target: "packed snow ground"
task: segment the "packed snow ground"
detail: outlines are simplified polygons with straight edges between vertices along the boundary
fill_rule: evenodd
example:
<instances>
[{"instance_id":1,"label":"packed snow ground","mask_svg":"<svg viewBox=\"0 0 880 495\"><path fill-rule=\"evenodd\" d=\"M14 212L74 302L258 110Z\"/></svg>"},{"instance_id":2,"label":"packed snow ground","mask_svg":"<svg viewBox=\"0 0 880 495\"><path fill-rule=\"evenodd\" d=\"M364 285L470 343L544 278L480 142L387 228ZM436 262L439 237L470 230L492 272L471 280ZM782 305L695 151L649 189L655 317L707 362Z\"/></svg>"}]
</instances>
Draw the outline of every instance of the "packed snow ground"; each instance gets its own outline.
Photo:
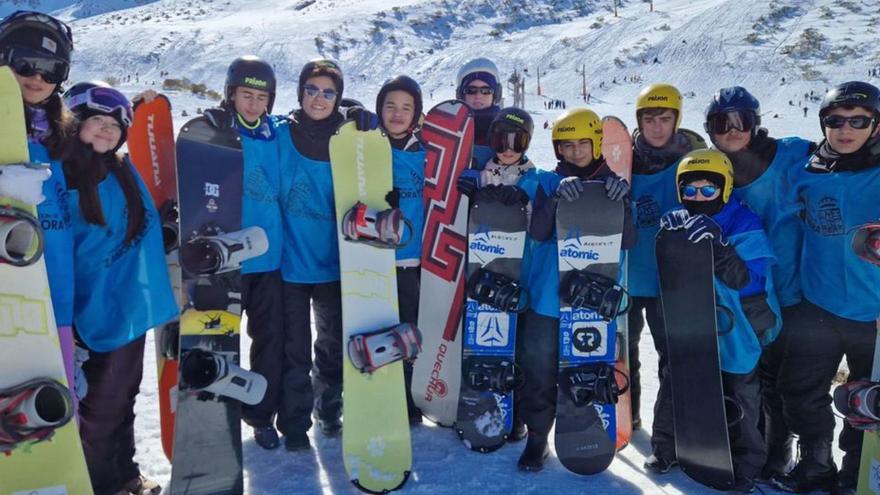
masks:
<instances>
[{"instance_id":1,"label":"packed snow ground","mask_svg":"<svg viewBox=\"0 0 880 495\"><path fill-rule=\"evenodd\" d=\"M516 69L526 77L526 105L537 127L529 155L540 168L551 169L555 161L547 128L561 111L544 109L545 100L565 100L569 108L581 104L582 67L591 107L602 115L618 115L631 127L634 123L634 100L641 86L663 80L677 85L686 95L683 126L702 132L702 110L717 88L737 84L746 86L763 102L764 124L774 136L798 135L815 140L821 138L816 115L819 97L832 83L866 78L878 85L880 78L867 76L869 70L880 67L880 48L875 42L880 21L876 0L803 0L796 2L721 0L655 0L652 14L644 1L622 0L618 18L612 17L607 0L567 0L516 2L497 0L187 0L15 0L0 2L0 16L22 7L54 12L72 23L76 46L71 80L114 78L128 95L161 87L164 78L186 78L220 92L227 64L238 55L254 53L274 63L280 81L275 113L285 113L296 106L295 79L303 62L320 55L340 60L346 74L346 94L372 106L377 89L388 76L405 72L423 83L427 107L453 96L453 77L462 63L479 55L495 59L505 79ZM620 453L605 474L583 478L566 471L552 455L543 473L521 474L514 466L524 444L513 444L487 456L468 451L451 431L426 424L413 429L413 475L404 488L405 493L505 494L520 493L686 494L713 493L677 471L662 477L647 477L641 466L650 451L651 406L657 390L656 357L648 330L643 331L643 430L635 433L632 444ZM340 439L312 438L315 449L308 453L268 452L255 446L246 427L244 435L246 493L253 494L309 494L356 493L343 470ZM167 486L171 468L160 449L155 366L151 333L137 415L138 459L145 473ZM198 111L217 102L185 92L169 91L178 127ZM248 337L243 335L243 361L247 362ZM538 95L536 73L541 72L542 95Z\"/></svg>"}]
</instances>

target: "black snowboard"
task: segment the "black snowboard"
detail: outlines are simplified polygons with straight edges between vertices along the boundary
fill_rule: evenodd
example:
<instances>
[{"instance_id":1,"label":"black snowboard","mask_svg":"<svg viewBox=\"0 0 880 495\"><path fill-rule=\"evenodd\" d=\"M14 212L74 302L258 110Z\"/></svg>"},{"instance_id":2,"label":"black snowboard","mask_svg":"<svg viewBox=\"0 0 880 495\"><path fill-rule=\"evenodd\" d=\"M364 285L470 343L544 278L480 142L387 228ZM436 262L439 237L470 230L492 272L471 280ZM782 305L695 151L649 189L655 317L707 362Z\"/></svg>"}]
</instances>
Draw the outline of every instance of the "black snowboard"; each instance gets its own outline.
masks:
<instances>
[{"instance_id":1,"label":"black snowboard","mask_svg":"<svg viewBox=\"0 0 880 495\"><path fill-rule=\"evenodd\" d=\"M673 402L676 452L682 471L695 480L712 488L727 490L733 486L734 478L721 376L718 340L718 321L714 288L713 253L711 241L707 240L694 244L688 240L684 230L672 231L660 230L656 238L656 253L660 282L660 289L667 337L668 367Z\"/></svg>"},{"instance_id":2,"label":"black snowboard","mask_svg":"<svg viewBox=\"0 0 880 495\"><path fill-rule=\"evenodd\" d=\"M243 157L238 134L233 129L217 130L200 117L187 122L180 132L177 143L177 159L181 246L185 246L193 237L238 231L241 227L241 209L243 193ZM185 377L180 376L176 413L173 463L170 493L174 495L241 494L243 490L240 402L187 389ZM180 351L182 362L192 348L223 354L237 364L239 352L239 326L241 314L239 270L235 270L214 276L200 276L187 267L182 260L185 305L180 322Z\"/></svg>"}]
</instances>

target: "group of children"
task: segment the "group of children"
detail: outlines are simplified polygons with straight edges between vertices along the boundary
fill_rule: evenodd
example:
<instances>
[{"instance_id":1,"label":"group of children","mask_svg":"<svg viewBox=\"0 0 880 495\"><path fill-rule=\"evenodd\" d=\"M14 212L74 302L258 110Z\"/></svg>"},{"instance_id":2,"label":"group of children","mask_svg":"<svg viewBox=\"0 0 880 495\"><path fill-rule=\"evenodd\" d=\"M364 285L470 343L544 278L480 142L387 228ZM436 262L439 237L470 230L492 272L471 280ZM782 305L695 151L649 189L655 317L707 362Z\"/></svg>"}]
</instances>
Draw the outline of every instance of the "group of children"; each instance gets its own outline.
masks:
<instances>
[{"instance_id":1,"label":"group of children","mask_svg":"<svg viewBox=\"0 0 880 495\"><path fill-rule=\"evenodd\" d=\"M793 493L822 489L838 494L855 493L861 434L846 424L839 443L846 455L839 473L831 457L834 422L828 393L839 362L846 355L852 379L869 377L880 301L880 271L857 259L850 247L852 228L880 217L880 206L869 192L880 191L880 90L859 81L836 85L823 99L819 118L824 138L819 145L800 138L773 139L761 125L760 103L745 89L737 86L717 92L706 109L704 129L716 149L708 150L700 135L680 127L684 103L678 90L669 84L651 84L637 96L631 184L610 170L602 154L602 120L586 108L566 110L553 124L552 141L558 164L550 171L539 170L526 156L534 130L530 114L518 108L500 108L502 80L493 62L478 57L458 71L456 96L472 109L475 119L474 167L456 180L461 193L528 205L530 237L521 280L531 296L517 336L516 358L526 380L517 395L514 440L528 439L518 467L529 472L543 467L556 404L559 298L555 216L559 201L575 201L584 191L582 180L602 181L608 198L627 204L622 246L628 252L629 348L633 425L641 427L638 342L646 319L659 356L660 388L655 404L648 471L665 474L677 463L663 316L653 241L659 229L685 230L690 241L712 240L716 296L733 312L734 330L719 337L725 394L735 399L743 414L731 439L737 490L749 493L760 479ZM425 151L417 132L424 105L418 83L405 75L389 79L377 94L375 113L344 97L344 73L333 60L314 60L304 65L297 81L298 109L287 115L272 115L277 83L271 63L246 55L228 66L223 104L204 113L211 125L239 133L244 156L243 227L260 226L270 239L268 252L242 265L242 298L252 344L250 365L269 381L264 400L241 411L259 446L270 450L283 444L290 451L310 449L308 433L314 421L326 436L338 435L342 427L342 318L337 233L328 142L342 121L354 120L361 131L382 127L392 146L394 188L385 199L413 223L414 239L396 251L400 321L417 324ZM0 63L14 70L25 102L31 161L49 163L53 175L42 185L45 198L39 205L53 305L62 341L75 340L80 352L67 347L65 357L79 396L80 432L96 494L159 493L158 484L142 477L134 460L133 404L141 381L145 331L178 316L166 270L158 214L133 166L118 153L132 120L131 104L121 93L101 82L78 83L62 94L73 48L69 27L47 15L19 11L0 22ZM408 398L410 423L421 423L421 414ZM792 435L799 436L800 457L792 460ZM317 339L312 342L312 313Z\"/></svg>"}]
</instances>

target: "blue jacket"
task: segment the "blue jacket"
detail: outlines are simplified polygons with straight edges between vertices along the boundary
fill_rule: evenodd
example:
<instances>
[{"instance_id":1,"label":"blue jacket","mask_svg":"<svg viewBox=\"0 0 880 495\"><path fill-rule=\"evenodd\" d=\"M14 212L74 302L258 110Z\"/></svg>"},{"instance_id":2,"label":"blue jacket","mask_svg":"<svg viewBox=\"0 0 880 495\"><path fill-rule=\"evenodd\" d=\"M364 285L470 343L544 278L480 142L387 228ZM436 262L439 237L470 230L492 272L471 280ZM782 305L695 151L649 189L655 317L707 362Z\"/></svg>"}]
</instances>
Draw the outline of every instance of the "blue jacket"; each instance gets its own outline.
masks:
<instances>
[{"instance_id":1,"label":"blue jacket","mask_svg":"<svg viewBox=\"0 0 880 495\"><path fill-rule=\"evenodd\" d=\"M659 297L658 275L655 252L655 238L659 228L659 221L662 215L679 205L677 196L675 179L678 162L655 174L633 174L631 196L634 203L634 221L638 234L638 240L627 256L628 270L628 291L632 297Z\"/></svg>"},{"instance_id":2,"label":"blue jacket","mask_svg":"<svg viewBox=\"0 0 880 495\"><path fill-rule=\"evenodd\" d=\"M421 257L423 228L424 224L424 212L423 195L425 162L426 152L420 147L417 151L392 150L393 177L393 187L399 190L400 198L400 208L405 218L411 222L413 228L411 240L404 246L396 249L396 259L399 266L419 266Z\"/></svg>"},{"instance_id":3,"label":"blue jacket","mask_svg":"<svg viewBox=\"0 0 880 495\"><path fill-rule=\"evenodd\" d=\"M142 181L132 168L140 188L145 207L145 228L129 245L125 243L127 224L126 198L114 174L110 173L97 187L106 222L105 226L90 224L82 216L79 206L79 191L71 190L69 196L69 209L71 213L75 245L74 271L76 279L75 287L74 322L79 336L90 349L99 352L107 352L120 348L145 334L149 329L176 318L179 312L169 280L158 213Z\"/></svg>"}]
</instances>

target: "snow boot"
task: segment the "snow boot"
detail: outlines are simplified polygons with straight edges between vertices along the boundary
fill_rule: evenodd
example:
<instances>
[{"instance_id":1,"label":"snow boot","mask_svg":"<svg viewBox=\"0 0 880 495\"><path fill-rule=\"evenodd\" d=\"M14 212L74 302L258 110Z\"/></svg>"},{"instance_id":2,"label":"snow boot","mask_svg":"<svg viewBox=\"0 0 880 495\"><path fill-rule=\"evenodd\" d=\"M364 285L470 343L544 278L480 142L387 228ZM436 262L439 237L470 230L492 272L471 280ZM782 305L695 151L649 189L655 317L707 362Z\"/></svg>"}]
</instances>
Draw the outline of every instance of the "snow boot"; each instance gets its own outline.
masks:
<instances>
[{"instance_id":1,"label":"snow boot","mask_svg":"<svg viewBox=\"0 0 880 495\"><path fill-rule=\"evenodd\" d=\"M124 485L123 489L129 493L135 495L157 495L161 493L162 487L155 481L145 477L142 475L138 475L137 477L132 479Z\"/></svg>"},{"instance_id":2,"label":"snow boot","mask_svg":"<svg viewBox=\"0 0 880 495\"><path fill-rule=\"evenodd\" d=\"M800 452L800 459L796 466L789 474L773 479L772 484L777 488L784 491L795 493L804 493L814 491L830 491L836 480L837 469L832 458L831 440L820 440L818 441L802 441L799 446Z\"/></svg>"},{"instance_id":3,"label":"snow boot","mask_svg":"<svg viewBox=\"0 0 880 495\"><path fill-rule=\"evenodd\" d=\"M272 450L280 446L280 442L279 437L277 432L273 426L267 426L263 427L253 427L255 442L264 449L268 450Z\"/></svg>"},{"instance_id":4,"label":"snow boot","mask_svg":"<svg viewBox=\"0 0 880 495\"><path fill-rule=\"evenodd\" d=\"M507 443L514 443L519 442L524 439L527 435L527 429L526 425L520 418L516 413L514 419L513 427L511 432L507 439Z\"/></svg>"},{"instance_id":5,"label":"snow boot","mask_svg":"<svg viewBox=\"0 0 880 495\"><path fill-rule=\"evenodd\" d=\"M734 481L734 485L729 490L736 493L753 493L755 489L755 484L754 480L748 478L743 476L736 476Z\"/></svg>"},{"instance_id":6,"label":"snow boot","mask_svg":"<svg viewBox=\"0 0 880 495\"><path fill-rule=\"evenodd\" d=\"M308 450L311 448L310 441L306 433L297 433L285 435L285 449L292 452Z\"/></svg>"},{"instance_id":7,"label":"snow boot","mask_svg":"<svg viewBox=\"0 0 880 495\"><path fill-rule=\"evenodd\" d=\"M837 479L830 491L831 495L855 495L857 487L857 473L849 473L851 472L841 470L838 474Z\"/></svg>"},{"instance_id":8,"label":"snow boot","mask_svg":"<svg viewBox=\"0 0 880 495\"><path fill-rule=\"evenodd\" d=\"M526 446L518 461L518 469L522 471L535 472L539 471L543 469L545 459L549 456L549 450L547 434L543 434L534 432L529 432Z\"/></svg>"},{"instance_id":9,"label":"snow boot","mask_svg":"<svg viewBox=\"0 0 880 495\"><path fill-rule=\"evenodd\" d=\"M757 481L763 483L770 483L773 478L781 478L793 469L792 449L793 437L786 432L781 435L777 436L771 428L768 428L767 433L768 453L767 460L761 472Z\"/></svg>"},{"instance_id":10,"label":"snow boot","mask_svg":"<svg viewBox=\"0 0 880 495\"><path fill-rule=\"evenodd\" d=\"M652 453L646 460L644 463L644 467L646 470L656 474L666 474L674 467L678 465L678 461L673 457L667 457L661 454L656 453Z\"/></svg>"},{"instance_id":11,"label":"snow boot","mask_svg":"<svg viewBox=\"0 0 880 495\"><path fill-rule=\"evenodd\" d=\"M341 432L342 428L342 423L339 418L325 419L317 418L316 421L322 433L327 437L333 438L338 436Z\"/></svg>"}]
</instances>

